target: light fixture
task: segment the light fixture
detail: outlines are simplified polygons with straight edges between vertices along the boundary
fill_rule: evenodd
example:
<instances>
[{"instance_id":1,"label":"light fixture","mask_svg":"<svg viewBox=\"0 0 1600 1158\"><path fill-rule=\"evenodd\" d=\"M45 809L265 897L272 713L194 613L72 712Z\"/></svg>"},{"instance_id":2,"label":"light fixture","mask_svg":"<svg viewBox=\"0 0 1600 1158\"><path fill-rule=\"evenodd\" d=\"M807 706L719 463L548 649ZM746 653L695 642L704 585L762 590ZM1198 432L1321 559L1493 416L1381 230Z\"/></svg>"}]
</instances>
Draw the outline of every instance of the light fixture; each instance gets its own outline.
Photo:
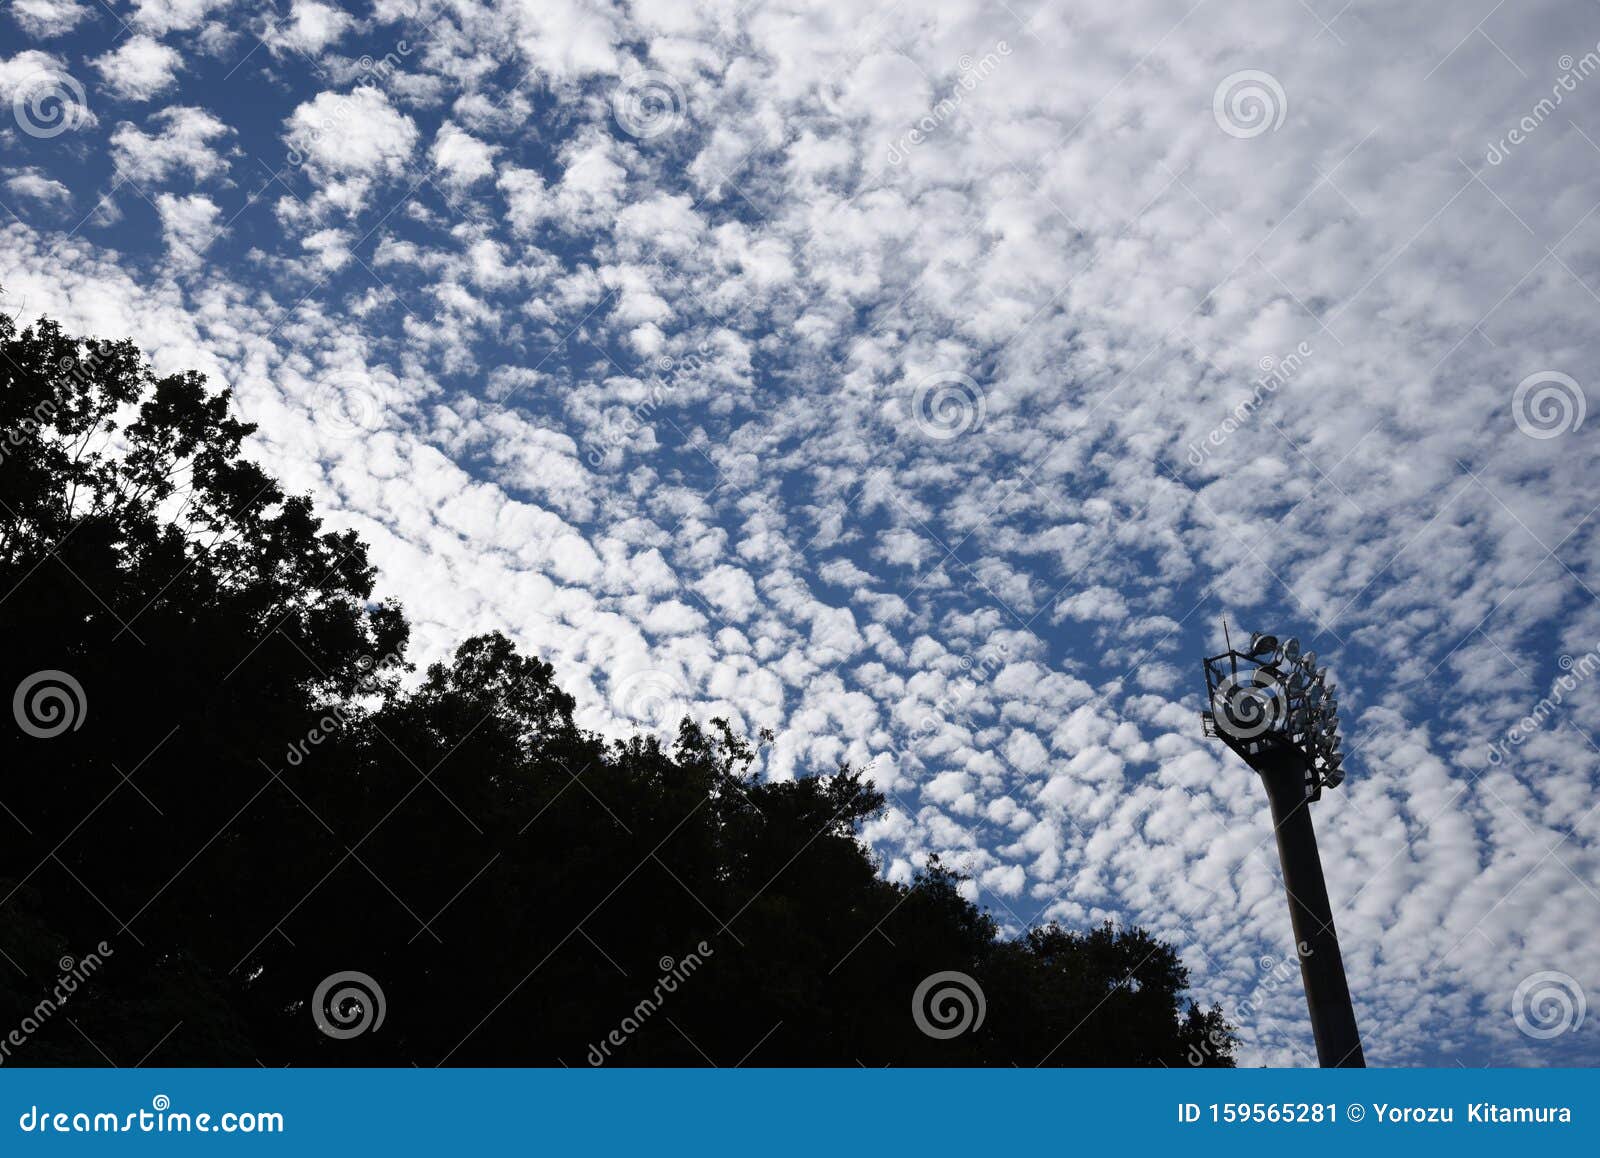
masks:
<instances>
[{"instance_id":1,"label":"light fixture","mask_svg":"<svg viewBox=\"0 0 1600 1158\"><path fill-rule=\"evenodd\" d=\"M1316 652L1303 649L1298 638L1259 632L1251 634L1247 652L1230 651L1204 661L1211 709L1206 715L1207 730L1221 737L1255 767L1264 757L1300 758L1313 764L1305 789L1308 799L1320 799L1321 788L1334 786L1317 770L1320 759L1338 749L1338 699L1330 672L1316 665Z\"/></svg>"},{"instance_id":2,"label":"light fixture","mask_svg":"<svg viewBox=\"0 0 1600 1158\"><path fill-rule=\"evenodd\" d=\"M1312 651L1302 651L1298 639L1256 632L1243 653L1227 642L1227 652L1203 660L1210 709L1201 714L1205 734L1219 738L1261 777L1268 796L1295 937L1319 1061L1324 1066L1361 1067L1365 1064L1309 809L1325 790L1339 787L1345 781L1334 681Z\"/></svg>"}]
</instances>

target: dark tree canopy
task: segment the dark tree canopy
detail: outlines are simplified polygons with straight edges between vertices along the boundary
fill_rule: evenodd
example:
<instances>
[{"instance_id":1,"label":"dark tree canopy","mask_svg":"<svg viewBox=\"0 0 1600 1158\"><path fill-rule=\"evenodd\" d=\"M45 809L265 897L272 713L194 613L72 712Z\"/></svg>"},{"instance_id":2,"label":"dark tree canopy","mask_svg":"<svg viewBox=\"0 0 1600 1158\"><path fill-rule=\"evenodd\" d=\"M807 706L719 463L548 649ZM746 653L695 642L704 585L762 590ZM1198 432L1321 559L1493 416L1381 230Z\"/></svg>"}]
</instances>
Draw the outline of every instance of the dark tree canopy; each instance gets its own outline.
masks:
<instances>
[{"instance_id":1,"label":"dark tree canopy","mask_svg":"<svg viewBox=\"0 0 1600 1158\"><path fill-rule=\"evenodd\" d=\"M418 678L404 660L408 629L399 607L373 601L374 570L355 535L325 530L306 497L286 495L243 451L251 431L195 373L157 378L131 343L75 339L46 321L23 331L0 320L0 693L17 696L0 760L0 1028L29 1027L4 1064L514 1064L1231 1065L1233 1037L1221 1014L1183 1001L1188 976L1174 949L1138 929L1039 927L1012 942L958 892L959 878L934 861L911 886L887 883L855 833L885 802L857 772L762 784L749 773L755 753L723 723L684 723L671 746L648 735L617 744L580 729L550 667L498 634L476 636ZM350 970L370 976L383 991L383 1023L349 1037L319 1029L312 1000L325 979ZM923 1030L961 1012L932 992L932 1019L913 1017L913 996L934 973L965 973L983 993L983 1022L947 1038ZM372 1020L375 1002L341 998L336 983L324 1019L334 1030Z\"/></svg>"}]
</instances>

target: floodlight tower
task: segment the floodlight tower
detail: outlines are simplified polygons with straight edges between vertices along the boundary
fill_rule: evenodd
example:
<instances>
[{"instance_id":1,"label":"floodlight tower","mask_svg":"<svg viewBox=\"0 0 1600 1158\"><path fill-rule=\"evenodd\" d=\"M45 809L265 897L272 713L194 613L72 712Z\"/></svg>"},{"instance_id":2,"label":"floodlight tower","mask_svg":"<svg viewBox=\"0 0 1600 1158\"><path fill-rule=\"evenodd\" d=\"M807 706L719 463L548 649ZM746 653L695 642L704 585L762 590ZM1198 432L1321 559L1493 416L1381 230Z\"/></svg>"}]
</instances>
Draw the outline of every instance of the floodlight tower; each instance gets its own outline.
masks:
<instances>
[{"instance_id":1,"label":"floodlight tower","mask_svg":"<svg viewBox=\"0 0 1600 1158\"><path fill-rule=\"evenodd\" d=\"M1298 640L1256 633L1245 653L1232 649L1203 661L1211 711L1201 713L1205 734L1219 738L1260 775L1268 795L1319 1064L1324 1067L1362 1068L1365 1064L1309 809L1324 787L1337 788L1344 780L1335 693L1327 670L1317 668L1315 652L1302 652Z\"/></svg>"}]
</instances>

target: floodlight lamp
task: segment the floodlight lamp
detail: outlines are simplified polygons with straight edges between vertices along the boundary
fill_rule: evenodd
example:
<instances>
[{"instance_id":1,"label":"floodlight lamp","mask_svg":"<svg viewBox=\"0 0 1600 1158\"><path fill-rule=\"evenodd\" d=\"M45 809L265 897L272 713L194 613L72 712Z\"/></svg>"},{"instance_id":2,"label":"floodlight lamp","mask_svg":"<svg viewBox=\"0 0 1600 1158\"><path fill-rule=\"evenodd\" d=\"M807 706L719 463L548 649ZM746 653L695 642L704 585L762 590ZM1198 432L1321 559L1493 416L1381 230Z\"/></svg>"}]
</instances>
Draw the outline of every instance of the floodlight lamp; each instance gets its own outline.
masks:
<instances>
[{"instance_id":1,"label":"floodlight lamp","mask_svg":"<svg viewBox=\"0 0 1600 1158\"><path fill-rule=\"evenodd\" d=\"M1319 1064L1330 1067L1362 1067L1365 1063L1308 806L1345 781L1336 696L1327 671L1317 667L1317 656L1295 638L1252 632L1235 645L1223 620L1223 653L1203 657L1207 710L1199 712L1203 735L1219 741L1261 778L1270 810L1300 963Z\"/></svg>"},{"instance_id":2,"label":"floodlight lamp","mask_svg":"<svg viewBox=\"0 0 1600 1158\"><path fill-rule=\"evenodd\" d=\"M1248 655L1252 658L1259 658L1272 655L1278 650L1279 644L1276 636L1260 633L1253 633Z\"/></svg>"}]
</instances>

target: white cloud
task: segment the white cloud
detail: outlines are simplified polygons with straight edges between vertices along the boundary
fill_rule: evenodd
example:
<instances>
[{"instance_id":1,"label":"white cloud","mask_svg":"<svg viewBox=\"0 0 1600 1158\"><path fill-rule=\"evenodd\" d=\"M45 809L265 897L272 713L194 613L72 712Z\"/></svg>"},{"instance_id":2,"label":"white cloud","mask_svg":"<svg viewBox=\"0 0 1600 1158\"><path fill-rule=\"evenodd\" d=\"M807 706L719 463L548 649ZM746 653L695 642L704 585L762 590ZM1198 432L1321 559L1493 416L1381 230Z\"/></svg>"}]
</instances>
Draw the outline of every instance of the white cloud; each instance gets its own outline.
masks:
<instances>
[{"instance_id":1,"label":"white cloud","mask_svg":"<svg viewBox=\"0 0 1600 1158\"><path fill-rule=\"evenodd\" d=\"M177 73L182 67L182 59L177 50L147 35L134 35L114 49L91 62L101 74L106 87L118 98L130 101L147 101L174 85Z\"/></svg>"},{"instance_id":2,"label":"white cloud","mask_svg":"<svg viewBox=\"0 0 1600 1158\"><path fill-rule=\"evenodd\" d=\"M706 616L679 600L668 600L652 607L643 620L643 628L652 634L673 636L690 634L701 630L707 623Z\"/></svg>"},{"instance_id":3,"label":"white cloud","mask_svg":"<svg viewBox=\"0 0 1600 1158\"><path fill-rule=\"evenodd\" d=\"M89 5L73 0L11 0L12 15L28 35L40 39L48 39L66 34L91 14Z\"/></svg>"},{"instance_id":4,"label":"white cloud","mask_svg":"<svg viewBox=\"0 0 1600 1158\"><path fill-rule=\"evenodd\" d=\"M373 87L361 87L348 94L325 92L297 107L285 123L285 139L317 166L336 175L362 177L399 174L412 153L418 136L414 121L393 108L385 94Z\"/></svg>"},{"instance_id":5,"label":"white cloud","mask_svg":"<svg viewBox=\"0 0 1600 1158\"><path fill-rule=\"evenodd\" d=\"M138 182L163 182L175 171L185 171L196 182L226 174L229 163L212 144L229 136L234 131L207 110L185 106L171 106L156 113L148 123L158 130L152 135L127 122L118 125L112 135L113 157L119 169Z\"/></svg>"},{"instance_id":6,"label":"white cloud","mask_svg":"<svg viewBox=\"0 0 1600 1158\"><path fill-rule=\"evenodd\" d=\"M302 163L318 189L308 203L313 219L319 219L329 210L351 216L359 213L376 183L403 173L420 136L414 120L393 107L386 94L373 86L362 86L347 94L324 92L298 106L284 123L284 139L289 143L291 163Z\"/></svg>"},{"instance_id":7,"label":"white cloud","mask_svg":"<svg viewBox=\"0 0 1600 1158\"><path fill-rule=\"evenodd\" d=\"M36 50L25 50L10 58L0 59L0 99L10 106L20 128L29 135L53 138L65 132L75 132L94 128L99 121L91 110L87 88L68 72L63 61L54 55Z\"/></svg>"},{"instance_id":8,"label":"white cloud","mask_svg":"<svg viewBox=\"0 0 1600 1158\"><path fill-rule=\"evenodd\" d=\"M721 616L736 623L746 622L756 609L758 602L754 581L745 570L725 564L712 569L695 586Z\"/></svg>"},{"instance_id":9,"label":"white cloud","mask_svg":"<svg viewBox=\"0 0 1600 1158\"><path fill-rule=\"evenodd\" d=\"M343 268L351 258L350 244L352 237L345 231L329 228L317 231L302 238L302 247L315 255L322 269L328 271L336 271Z\"/></svg>"},{"instance_id":10,"label":"white cloud","mask_svg":"<svg viewBox=\"0 0 1600 1158\"><path fill-rule=\"evenodd\" d=\"M553 199L548 195L543 177L536 171L508 166L499 173L497 183L506 203L507 218L518 233L529 233L554 212Z\"/></svg>"},{"instance_id":11,"label":"white cloud","mask_svg":"<svg viewBox=\"0 0 1600 1158\"><path fill-rule=\"evenodd\" d=\"M266 39L274 48L298 52L313 56L339 41L356 23L354 18L340 8L314 0L294 0L287 23L270 23Z\"/></svg>"},{"instance_id":12,"label":"white cloud","mask_svg":"<svg viewBox=\"0 0 1600 1158\"><path fill-rule=\"evenodd\" d=\"M176 31L188 31L198 28L214 14L219 14L231 4L233 0L134 0L131 22L137 28L160 35Z\"/></svg>"},{"instance_id":13,"label":"white cloud","mask_svg":"<svg viewBox=\"0 0 1600 1158\"><path fill-rule=\"evenodd\" d=\"M466 188L494 174L494 157L498 149L479 140L452 123L447 122L441 126L430 151L430 156L434 164L442 173L447 184L455 188Z\"/></svg>"},{"instance_id":14,"label":"white cloud","mask_svg":"<svg viewBox=\"0 0 1600 1158\"><path fill-rule=\"evenodd\" d=\"M64 69L63 61L54 55L36 50L26 50L8 58L0 58L0 95L8 101L12 99L22 84L40 73L59 72Z\"/></svg>"},{"instance_id":15,"label":"white cloud","mask_svg":"<svg viewBox=\"0 0 1600 1158\"><path fill-rule=\"evenodd\" d=\"M206 250L220 235L220 208L204 195L175 196L169 193L161 193L154 199L169 250L174 260L183 265L192 265L198 262Z\"/></svg>"},{"instance_id":16,"label":"white cloud","mask_svg":"<svg viewBox=\"0 0 1600 1158\"><path fill-rule=\"evenodd\" d=\"M47 204L68 204L73 198L67 186L31 168L6 179L6 187L14 196L30 199Z\"/></svg>"},{"instance_id":17,"label":"white cloud","mask_svg":"<svg viewBox=\"0 0 1600 1158\"><path fill-rule=\"evenodd\" d=\"M596 73L606 74L617 71L616 43L620 34L618 14L607 5L593 5L574 0L514 0L507 5L518 42L529 60L543 71L561 80L572 80Z\"/></svg>"}]
</instances>

